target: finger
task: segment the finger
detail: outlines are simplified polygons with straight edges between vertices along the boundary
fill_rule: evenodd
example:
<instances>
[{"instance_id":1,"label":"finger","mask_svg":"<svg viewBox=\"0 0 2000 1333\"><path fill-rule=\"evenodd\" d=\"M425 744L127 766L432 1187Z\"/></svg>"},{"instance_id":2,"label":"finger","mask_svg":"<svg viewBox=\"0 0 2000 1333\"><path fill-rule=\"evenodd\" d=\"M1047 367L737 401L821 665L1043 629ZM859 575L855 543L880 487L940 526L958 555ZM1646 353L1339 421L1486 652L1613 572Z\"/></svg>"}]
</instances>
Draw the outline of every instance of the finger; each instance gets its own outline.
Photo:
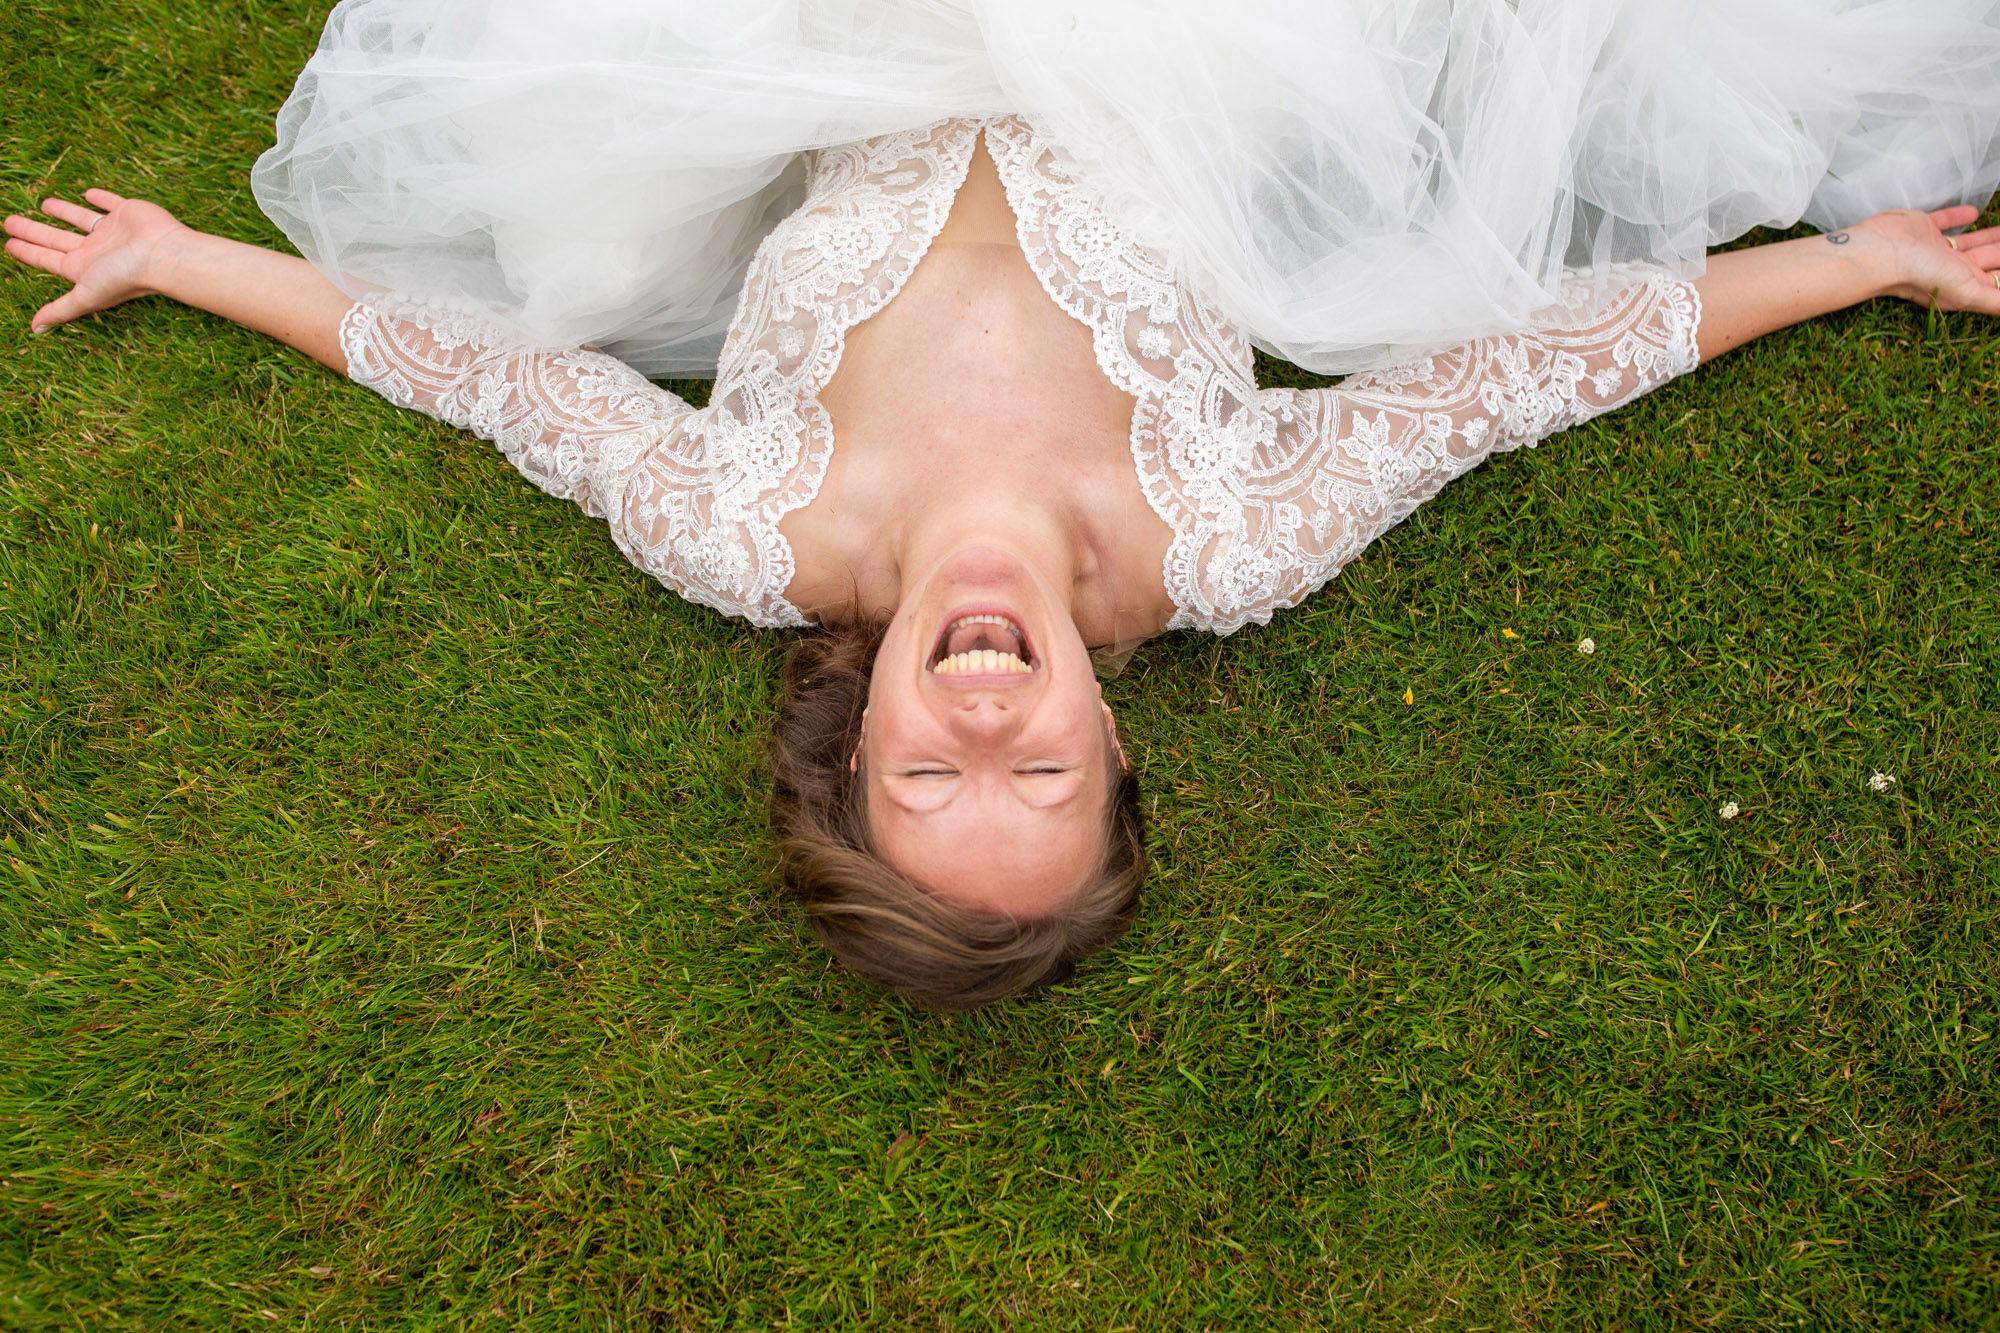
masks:
<instances>
[{"instance_id":1,"label":"finger","mask_svg":"<svg viewBox=\"0 0 2000 1333\"><path fill-rule=\"evenodd\" d=\"M2000 227L1991 227L1975 231L1961 233L1956 236L1957 248L1963 253L2000 241Z\"/></svg>"},{"instance_id":2,"label":"finger","mask_svg":"<svg viewBox=\"0 0 2000 1333\"><path fill-rule=\"evenodd\" d=\"M1991 272L1996 268L2000 268L2000 244L1984 244L1984 246L1959 246L1958 255L1981 272Z\"/></svg>"},{"instance_id":3,"label":"finger","mask_svg":"<svg viewBox=\"0 0 2000 1333\"><path fill-rule=\"evenodd\" d=\"M7 235L44 248L67 252L82 244L85 238L78 233L57 228L19 216L9 216L5 222L5 231Z\"/></svg>"},{"instance_id":4,"label":"finger","mask_svg":"<svg viewBox=\"0 0 2000 1333\"><path fill-rule=\"evenodd\" d=\"M1931 221L1941 229L1947 229L1964 226L1977 219L1981 210L1975 206L1967 205L1959 205L1933 211L1927 214Z\"/></svg>"},{"instance_id":5,"label":"finger","mask_svg":"<svg viewBox=\"0 0 2000 1333\"><path fill-rule=\"evenodd\" d=\"M1970 297L1967 302L1966 308L1974 312L1991 316L2000 315L2000 288L1989 278L1975 287L1976 296Z\"/></svg>"},{"instance_id":6,"label":"finger","mask_svg":"<svg viewBox=\"0 0 2000 1333\"><path fill-rule=\"evenodd\" d=\"M1959 298L1953 303L1959 308L1989 315L2000 315L2000 282L1991 271L1982 274L1961 291L1953 294Z\"/></svg>"},{"instance_id":7,"label":"finger","mask_svg":"<svg viewBox=\"0 0 2000 1333\"><path fill-rule=\"evenodd\" d=\"M57 198L50 198L43 201L41 210L48 215L77 227L87 234L105 215L81 205Z\"/></svg>"},{"instance_id":8,"label":"finger","mask_svg":"<svg viewBox=\"0 0 2000 1333\"><path fill-rule=\"evenodd\" d=\"M40 270L61 276L60 266L65 256L63 252L37 245L21 239L9 239L5 244L6 253L18 261Z\"/></svg>"},{"instance_id":9,"label":"finger","mask_svg":"<svg viewBox=\"0 0 2000 1333\"><path fill-rule=\"evenodd\" d=\"M86 299L81 298L76 290L72 289L69 293L44 306L31 317L31 329L38 333L91 312L91 307Z\"/></svg>"},{"instance_id":10,"label":"finger","mask_svg":"<svg viewBox=\"0 0 2000 1333\"><path fill-rule=\"evenodd\" d=\"M101 188L94 187L84 192L84 199L99 208L109 210L125 203L127 199L112 191Z\"/></svg>"}]
</instances>

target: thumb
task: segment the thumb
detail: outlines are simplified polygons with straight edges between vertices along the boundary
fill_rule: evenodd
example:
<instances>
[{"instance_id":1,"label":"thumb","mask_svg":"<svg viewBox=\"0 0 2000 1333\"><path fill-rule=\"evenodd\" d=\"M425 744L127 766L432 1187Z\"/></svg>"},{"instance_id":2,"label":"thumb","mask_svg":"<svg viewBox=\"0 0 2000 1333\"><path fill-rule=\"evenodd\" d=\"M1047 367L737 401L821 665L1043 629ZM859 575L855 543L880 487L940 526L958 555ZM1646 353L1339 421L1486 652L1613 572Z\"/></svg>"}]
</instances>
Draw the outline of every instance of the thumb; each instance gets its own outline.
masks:
<instances>
[{"instance_id":1,"label":"thumb","mask_svg":"<svg viewBox=\"0 0 2000 1333\"><path fill-rule=\"evenodd\" d=\"M37 310L31 318L31 330L36 333L44 333L56 326L73 320L91 312L95 307L82 294L79 289L74 289Z\"/></svg>"}]
</instances>

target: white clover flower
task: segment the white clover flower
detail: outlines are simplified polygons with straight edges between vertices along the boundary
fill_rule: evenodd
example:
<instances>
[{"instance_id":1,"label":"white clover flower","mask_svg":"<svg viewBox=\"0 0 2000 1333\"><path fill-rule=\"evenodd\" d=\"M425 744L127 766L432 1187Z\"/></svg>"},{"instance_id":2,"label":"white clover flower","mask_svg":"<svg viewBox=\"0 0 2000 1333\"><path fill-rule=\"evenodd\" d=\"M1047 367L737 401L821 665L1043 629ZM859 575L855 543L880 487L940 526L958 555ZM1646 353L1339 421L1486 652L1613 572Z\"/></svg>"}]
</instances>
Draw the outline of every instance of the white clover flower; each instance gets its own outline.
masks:
<instances>
[{"instance_id":1,"label":"white clover flower","mask_svg":"<svg viewBox=\"0 0 2000 1333\"><path fill-rule=\"evenodd\" d=\"M1724 820L1732 820L1740 814L1739 806L1732 800L1721 805L1718 810L1718 815Z\"/></svg>"},{"instance_id":2,"label":"white clover flower","mask_svg":"<svg viewBox=\"0 0 2000 1333\"><path fill-rule=\"evenodd\" d=\"M1873 791L1878 793L1885 792L1896 783L1897 779L1893 776L1877 771L1868 779L1867 786Z\"/></svg>"},{"instance_id":3,"label":"white clover flower","mask_svg":"<svg viewBox=\"0 0 2000 1333\"><path fill-rule=\"evenodd\" d=\"M1594 654L1596 647L1594 639L1589 637L1583 637L1577 644L1576 649L1580 654L1589 655Z\"/></svg>"}]
</instances>

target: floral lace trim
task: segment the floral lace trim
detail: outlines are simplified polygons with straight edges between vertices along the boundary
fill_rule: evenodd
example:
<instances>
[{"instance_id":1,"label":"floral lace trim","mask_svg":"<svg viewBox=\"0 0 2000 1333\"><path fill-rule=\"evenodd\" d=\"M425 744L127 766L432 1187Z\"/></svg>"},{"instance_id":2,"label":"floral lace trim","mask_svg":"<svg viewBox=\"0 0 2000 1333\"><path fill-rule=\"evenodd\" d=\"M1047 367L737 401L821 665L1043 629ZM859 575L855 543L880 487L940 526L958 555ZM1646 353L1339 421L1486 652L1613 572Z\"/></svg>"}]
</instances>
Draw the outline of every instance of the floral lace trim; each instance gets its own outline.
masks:
<instances>
[{"instance_id":1,"label":"floral lace trim","mask_svg":"<svg viewBox=\"0 0 2000 1333\"><path fill-rule=\"evenodd\" d=\"M377 294L349 309L339 329L350 377L400 406L411 407L492 441L523 475L549 494L576 503L589 515L607 520L614 540L633 563L687 599L764 624L786 623L760 594L759 570L717 529L702 442L687 432L693 409L609 356L585 348L545 354L515 346L478 315Z\"/></svg>"},{"instance_id":2,"label":"floral lace trim","mask_svg":"<svg viewBox=\"0 0 2000 1333\"><path fill-rule=\"evenodd\" d=\"M1485 339L1419 361L1351 378L1334 391L1269 390L1262 395L1279 428L1238 480L1240 502L1235 525L1209 527L1195 559L1205 576L1189 622L1225 634L1295 604L1332 579L1351 558L1451 482L1494 453L1530 446L1643 395L1697 366L1700 304L1693 287L1654 273L1600 302L1579 285L1570 290L1577 303L1546 310L1526 333Z\"/></svg>"},{"instance_id":3,"label":"floral lace trim","mask_svg":"<svg viewBox=\"0 0 2000 1333\"><path fill-rule=\"evenodd\" d=\"M795 574L794 554L778 526L783 516L816 498L835 444L831 422L817 397L838 368L850 330L885 307L901 290L941 229L969 168L977 126L950 122L821 151L812 156L807 201L766 238L748 270L742 297L721 357L714 395L690 427L707 440L719 516L741 525L742 541L762 562L766 602L787 626L809 622L782 594Z\"/></svg>"},{"instance_id":4,"label":"floral lace trim","mask_svg":"<svg viewBox=\"0 0 2000 1333\"><path fill-rule=\"evenodd\" d=\"M1241 331L1178 279L1160 247L1146 244L1113 219L1067 153L1018 117L989 122L986 135L1017 220L1021 248L1051 299L1091 330L1097 361L1114 384L1137 397L1129 440L1142 492L1173 535L1163 565L1163 586L1177 609L1167 626L1229 633L1309 595L1379 534L1489 452L1524 445L1583 421L1694 367L1700 311L1691 287L1635 272L1606 315L1589 312L1582 283L1528 335L1490 340L1355 380L1335 391L1258 390L1250 346Z\"/></svg>"},{"instance_id":5,"label":"floral lace trim","mask_svg":"<svg viewBox=\"0 0 2000 1333\"><path fill-rule=\"evenodd\" d=\"M833 447L831 424L816 397L838 368L848 332L898 294L944 224L983 129L1016 216L1022 250L1050 298L1091 330L1096 358L1110 380L1137 399L1128 438L1141 491L1172 534L1162 578L1176 611L1168 627L1230 632L1307 596L1379 534L1492 451L1522 446L1623 403L1695 365L1700 306L1693 289L1659 276L1641 278L1595 310L1577 293L1522 335L1490 339L1322 391L1257 390L1245 336L1178 280L1162 255L1115 222L1064 151L1016 116L984 122L958 121L816 153L805 205L768 236L751 265L710 405L696 413L611 359L589 351L530 353L504 347L476 316L384 300L355 306L340 327L352 377L391 398L492 438L536 484L611 520L614 535L633 560L690 599L774 628L807 623L785 596L796 567L778 521L817 496Z\"/></svg>"},{"instance_id":6,"label":"floral lace trim","mask_svg":"<svg viewBox=\"0 0 2000 1333\"><path fill-rule=\"evenodd\" d=\"M1275 437L1277 422L1256 387L1251 346L1240 330L1181 282L1160 248L1143 243L1112 218L1097 193L1082 182L1070 154L1017 117L988 126L988 140L1017 218L1020 245L1047 292L1058 305L1092 330L1097 361L1113 382L1137 398L1129 441L1142 493L1174 534L1163 563L1164 588L1177 609L1167 628L1209 628L1216 620L1207 588L1228 573L1203 555L1216 547L1215 533L1242 527L1237 480Z\"/></svg>"},{"instance_id":7,"label":"floral lace trim","mask_svg":"<svg viewBox=\"0 0 2000 1333\"><path fill-rule=\"evenodd\" d=\"M815 498L833 450L832 429L816 395L838 367L848 331L895 298L941 228L970 164L977 125L949 123L818 153L806 203L768 236L752 263L709 406L694 411L613 359L589 350L543 353L520 350L478 316L392 297L371 298L349 309L339 331L351 378L390 399L491 439L535 484L610 521L614 539L635 563L690 600L771 628L804 627L808 618L783 595L796 573L794 553L777 526L784 515Z\"/></svg>"}]
</instances>

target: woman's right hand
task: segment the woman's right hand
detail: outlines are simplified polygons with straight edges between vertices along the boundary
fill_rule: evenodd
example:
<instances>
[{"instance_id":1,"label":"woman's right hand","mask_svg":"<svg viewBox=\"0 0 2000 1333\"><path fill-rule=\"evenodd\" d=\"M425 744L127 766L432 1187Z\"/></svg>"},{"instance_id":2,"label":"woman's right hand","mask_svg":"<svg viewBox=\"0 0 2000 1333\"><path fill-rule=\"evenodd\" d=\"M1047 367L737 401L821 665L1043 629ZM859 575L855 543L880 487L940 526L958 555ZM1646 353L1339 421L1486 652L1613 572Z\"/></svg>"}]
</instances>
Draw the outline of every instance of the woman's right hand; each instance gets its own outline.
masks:
<instances>
[{"instance_id":1,"label":"woman's right hand","mask_svg":"<svg viewBox=\"0 0 2000 1333\"><path fill-rule=\"evenodd\" d=\"M108 190L90 189L83 196L93 208L57 198L46 199L41 207L48 216L69 225L74 231L12 214L5 219L6 251L17 260L71 282L71 290L38 310L31 318L32 332L43 333L55 326L135 298L160 292L160 274L178 240L192 233L164 208L141 200L128 200Z\"/></svg>"}]
</instances>

